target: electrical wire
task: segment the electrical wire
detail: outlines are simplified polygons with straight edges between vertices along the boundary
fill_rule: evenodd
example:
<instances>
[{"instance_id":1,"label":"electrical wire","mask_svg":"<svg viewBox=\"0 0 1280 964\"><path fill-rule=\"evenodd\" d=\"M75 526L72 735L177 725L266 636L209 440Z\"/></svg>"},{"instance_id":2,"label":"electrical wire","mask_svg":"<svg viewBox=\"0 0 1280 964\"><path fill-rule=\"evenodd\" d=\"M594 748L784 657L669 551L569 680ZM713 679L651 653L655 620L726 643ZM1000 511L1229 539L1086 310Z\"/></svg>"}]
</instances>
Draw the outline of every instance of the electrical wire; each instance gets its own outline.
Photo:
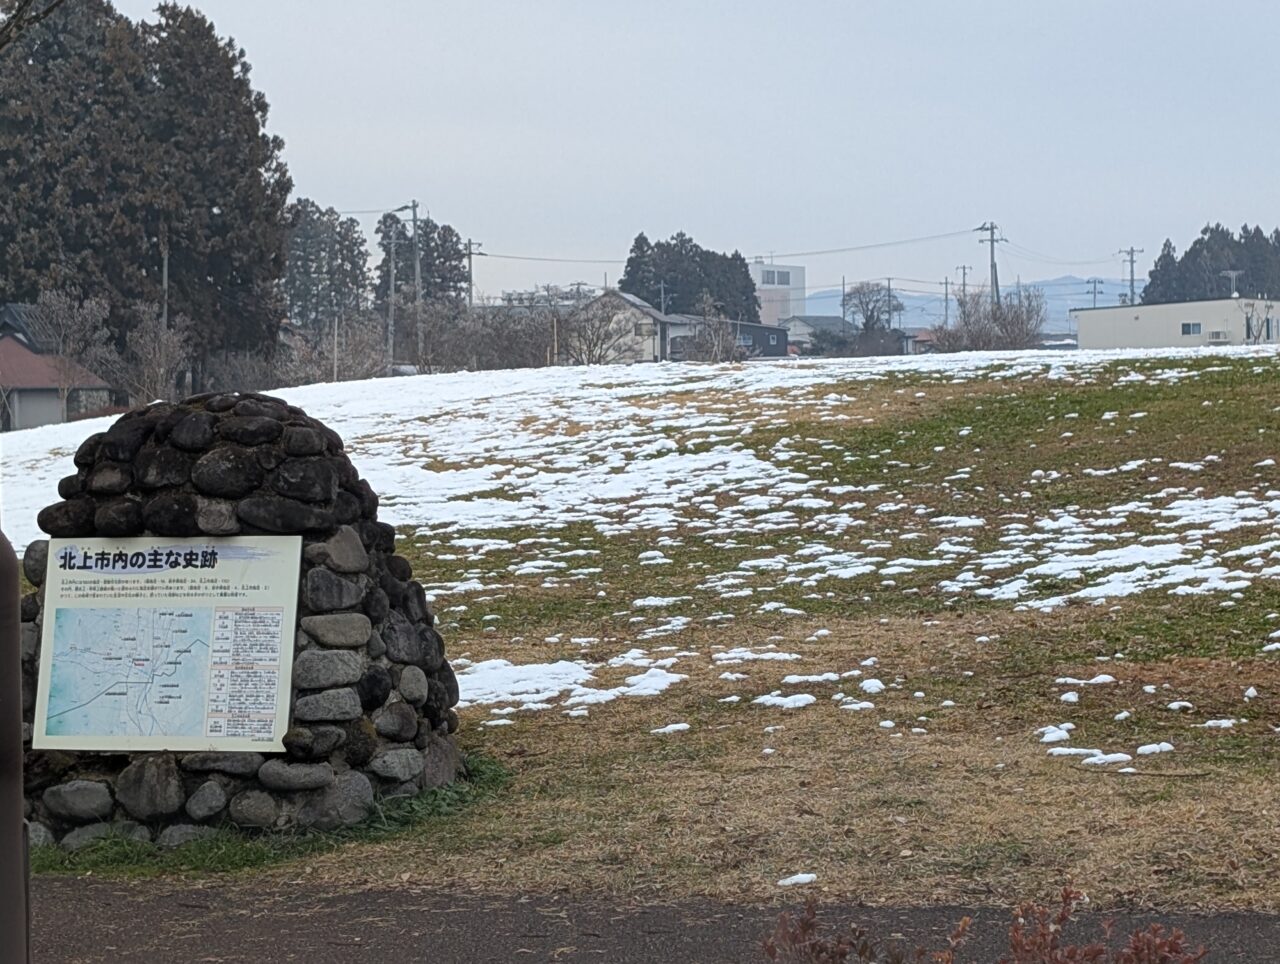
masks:
<instances>
[{"instance_id":1,"label":"electrical wire","mask_svg":"<svg viewBox=\"0 0 1280 964\"><path fill-rule=\"evenodd\" d=\"M1039 261L1050 264L1056 264L1068 266L1085 266L1114 262L1116 255L1109 255L1101 258L1090 260L1072 260L1062 259L1041 253L1006 239L1008 250L1021 260L1028 260Z\"/></svg>"},{"instance_id":2,"label":"electrical wire","mask_svg":"<svg viewBox=\"0 0 1280 964\"><path fill-rule=\"evenodd\" d=\"M962 230L933 235L843 247L817 250L776 253L769 254L772 258L808 257L853 252L941 240L971 234L973 229ZM763 258L763 255L754 255L753 258Z\"/></svg>"}]
</instances>

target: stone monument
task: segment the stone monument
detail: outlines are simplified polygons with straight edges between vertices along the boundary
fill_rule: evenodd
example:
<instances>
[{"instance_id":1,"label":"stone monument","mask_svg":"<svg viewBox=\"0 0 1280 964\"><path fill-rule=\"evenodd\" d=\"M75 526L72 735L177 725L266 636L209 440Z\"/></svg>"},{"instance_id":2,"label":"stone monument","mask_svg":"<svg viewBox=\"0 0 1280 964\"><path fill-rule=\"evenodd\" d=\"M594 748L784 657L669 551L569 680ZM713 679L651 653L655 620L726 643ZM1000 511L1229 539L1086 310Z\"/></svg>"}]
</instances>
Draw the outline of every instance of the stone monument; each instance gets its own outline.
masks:
<instances>
[{"instance_id":1,"label":"stone monument","mask_svg":"<svg viewBox=\"0 0 1280 964\"><path fill-rule=\"evenodd\" d=\"M30 749L48 541L27 546L23 572L36 589L21 600L26 809L33 844L59 842L71 849L113 832L172 845L203 836L224 820L244 829L313 828L327 830L358 823L370 813L376 797L407 795L451 782L463 765L451 735L457 730L458 686L425 596L406 559L395 553L396 531L377 519L378 497L345 455L339 434L280 399L260 394L214 393L128 411L105 432L87 437L73 458L77 471L58 482L59 501L39 513L39 526L53 537L299 535L303 537L290 717L284 753L208 752L85 753Z\"/></svg>"}]
</instances>

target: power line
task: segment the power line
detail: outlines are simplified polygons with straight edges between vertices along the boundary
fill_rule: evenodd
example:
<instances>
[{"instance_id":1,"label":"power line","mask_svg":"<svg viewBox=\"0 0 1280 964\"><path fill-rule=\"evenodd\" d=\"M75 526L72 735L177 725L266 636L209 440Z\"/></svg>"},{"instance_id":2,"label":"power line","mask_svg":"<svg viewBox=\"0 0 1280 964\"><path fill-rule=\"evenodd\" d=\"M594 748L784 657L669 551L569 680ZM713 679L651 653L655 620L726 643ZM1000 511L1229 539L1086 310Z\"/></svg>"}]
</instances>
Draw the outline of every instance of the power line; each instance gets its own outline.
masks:
<instances>
[{"instance_id":1,"label":"power line","mask_svg":"<svg viewBox=\"0 0 1280 964\"><path fill-rule=\"evenodd\" d=\"M1108 255L1092 260L1074 260L1062 259L1041 253L1012 241L1005 239L1010 251L1020 260L1039 261L1046 263L1068 266L1086 266L1111 262L1115 255Z\"/></svg>"},{"instance_id":2,"label":"power line","mask_svg":"<svg viewBox=\"0 0 1280 964\"><path fill-rule=\"evenodd\" d=\"M627 259L575 258L521 255L486 252L486 257L507 260L579 264L595 264L610 265L625 264Z\"/></svg>"},{"instance_id":3,"label":"power line","mask_svg":"<svg viewBox=\"0 0 1280 964\"><path fill-rule=\"evenodd\" d=\"M963 236L969 233L968 229L940 234L836 248L806 251L788 252L770 255L775 258L809 257L822 255L854 252L889 247L934 241ZM756 255L752 257L764 257L761 255Z\"/></svg>"}]
</instances>

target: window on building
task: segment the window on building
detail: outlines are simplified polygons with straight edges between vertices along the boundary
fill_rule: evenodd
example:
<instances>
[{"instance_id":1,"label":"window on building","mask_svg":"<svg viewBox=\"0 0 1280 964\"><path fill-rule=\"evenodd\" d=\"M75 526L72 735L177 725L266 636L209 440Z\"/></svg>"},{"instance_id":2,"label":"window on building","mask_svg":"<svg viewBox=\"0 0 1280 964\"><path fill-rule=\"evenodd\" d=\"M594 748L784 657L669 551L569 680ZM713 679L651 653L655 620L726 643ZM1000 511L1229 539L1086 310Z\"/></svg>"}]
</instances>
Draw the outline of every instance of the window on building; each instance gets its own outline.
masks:
<instances>
[{"instance_id":1,"label":"window on building","mask_svg":"<svg viewBox=\"0 0 1280 964\"><path fill-rule=\"evenodd\" d=\"M778 336L775 334L769 334L769 345L777 345L778 341L777 342Z\"/></svg>"},{"instance_id":2,"label":"window on building","mask_svg":"<svg viewBox=\"0 0 1280 964\"><path fill-rule=\"evenodd\" d=\"M777 284L783 286L789 286L791 283L790 271L784 271L780 270L776 272Z\"/></svg>"},{"instance_id":3,"label":"window on building","mask_svg":"<svg viewBox=\"0 0 1280 964\"><path fill-rule=\"evenodd\" d=\"M737 337L737 345L740 347L751 347L754 343L752 334L739 334Z\"/></svg>"},{"instance_id":4,"label":"window on building","mask_svg":"<svg viewBox=\"0 0 1280 964\"><path fill-rule=\"evenodd\" d=\"M762 283L771 285L775 284L776 272L773 270L764 269L762 272Z\"/></svg>"},{"instance_id":5,"label":"window on building","mask_svg":"<svg viewBox=\"0 0 1280 964\"><path fill-rule=\"evenodd\" d=\"M1181 332L1183 336L1199 335L1202 331L1202 327L1200 322L1183 322L1181 325Z\"/></svg>"}]
</instances>

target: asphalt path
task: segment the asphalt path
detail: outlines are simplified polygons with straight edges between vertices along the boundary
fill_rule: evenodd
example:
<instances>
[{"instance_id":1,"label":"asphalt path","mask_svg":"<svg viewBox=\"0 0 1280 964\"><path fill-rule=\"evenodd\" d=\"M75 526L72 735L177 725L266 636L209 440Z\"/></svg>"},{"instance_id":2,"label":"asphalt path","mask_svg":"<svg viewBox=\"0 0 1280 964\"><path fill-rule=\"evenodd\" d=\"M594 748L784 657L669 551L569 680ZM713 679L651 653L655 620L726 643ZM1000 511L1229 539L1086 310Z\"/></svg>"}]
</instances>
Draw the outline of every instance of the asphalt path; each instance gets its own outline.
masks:
<instances>
[{"instance_id":1,"label":"asphalt path","mask_svg":"<svg viewBox=\"0 0 1280 964\"><path fill-rule=\"evenodd\" d=\"M214 882L128 881L42 876L31 884L35 964L139 964L253 962L444 964L455 962L605 962L616 964L765 961L760 945L784 907L721 904L701 899L660 904L560 897L489 897L410 888L331 891L300 882L261 883L240 879ZM878 935L939 948L960 916L974 917L973 935L960 959L971 964L995 964L1005 946L1010 915L1006 907L836 907L822 907L819 918L833 929L857 922ZM1210 947L1210 962L1265 962L1280 959L1280 916L1242 913L1166 915L1111 913L1118 933L1159 921L1180 928L1196 943ZM1084 915L1075 926L1080 938L1096 936L1103 915Z\"/></svg>"}]
</instances>

